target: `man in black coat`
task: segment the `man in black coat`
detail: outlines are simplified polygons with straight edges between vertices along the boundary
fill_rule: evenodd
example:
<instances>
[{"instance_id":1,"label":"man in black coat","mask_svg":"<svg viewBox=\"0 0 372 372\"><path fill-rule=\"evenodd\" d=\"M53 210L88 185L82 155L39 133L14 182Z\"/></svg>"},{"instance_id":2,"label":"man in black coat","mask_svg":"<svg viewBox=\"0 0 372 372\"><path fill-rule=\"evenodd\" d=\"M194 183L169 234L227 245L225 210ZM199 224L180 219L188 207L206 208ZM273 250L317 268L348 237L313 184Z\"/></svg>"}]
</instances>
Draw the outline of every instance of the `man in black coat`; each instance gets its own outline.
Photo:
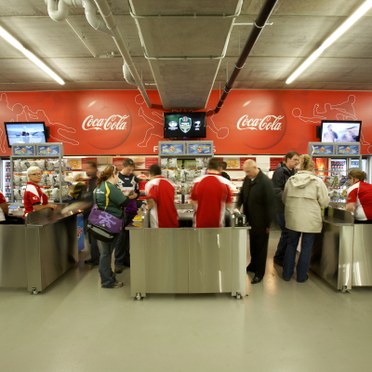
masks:
<instances>
[{"instance_id":1,"label":"man in black coat","mask_svg":"<svg viewBox=\"0 0 372 372\"><path fill-rule=\"evenodd\" d=\"M273 175L272 180L273 185L275 194L275 198L276 212L277 222L281 230L281 236L279 241L277 247L276 251L274 255L274 262L282 267L288 238L288 231L285 226L284 209L284 205L282 201L282 196L284 189L286 183L289 178L294 175L300 160L298 152L291 151L293 152L288 152L285 156L284 162L279 165L276 169Z\"/></svg>"},{"instance_id":2,"label":"man in black coat","mask_svg":"<svg viewBox=\"0 0 372 372\"><path fill-rule=\"evenodd\" d=\"M94 201L93 192L96 187L98 178L97 177L98 170L96 162L92 161L87 161L85 165L85 171L88 177L87 186L87 192L85 196L85 200L90 201L93 205ZM90 252L91 258L85 261L85 263L91 265L95 266L99 264L100 254L97 241L95 237L87 232L89 234ZM90 213L90 209L84 212L84 216L85 226L87 225L89 213Z\"/></svg>"},{"instance_id":3,"label":"man in black coat","mask_svg":"<svg viewBox=\"0 0 372 372\"><path fill-rule=\"evenodd\" d=\"M252 160L247 160L242 167L246 174L238 199L237 208L243 207L243 211L251 228L249 231L251 261L246 270L255 274L251 282L253 284L261 282L265 273L270 227L273 218L274 206L274 192L272 184L270 180L257 166L256 162Z\"/></svg>"}]
</instances>

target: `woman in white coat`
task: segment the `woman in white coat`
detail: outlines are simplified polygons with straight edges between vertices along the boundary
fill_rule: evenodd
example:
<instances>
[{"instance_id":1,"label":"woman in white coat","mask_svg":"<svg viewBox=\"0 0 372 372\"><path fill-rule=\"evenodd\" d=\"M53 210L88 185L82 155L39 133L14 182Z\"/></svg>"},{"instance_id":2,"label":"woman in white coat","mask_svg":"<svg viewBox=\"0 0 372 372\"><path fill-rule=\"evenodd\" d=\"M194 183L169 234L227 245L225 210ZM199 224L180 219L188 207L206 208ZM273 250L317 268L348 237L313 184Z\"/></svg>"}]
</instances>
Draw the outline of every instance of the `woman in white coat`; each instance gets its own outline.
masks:
<instances>
[{"instance_id":1,"label":"woman in white coat","mask_svg":"<svg viewBox=\"0 0 372 372\"><path fill-rule=\"evenodd\" d=\"M283 270L283 279L289 282L294 272L297 247L301 236L302 236L301 247L301 251L296 268L297 282L305 282L308 278L308 272L310 264L312 249L316 233L320 233L322 229L322 209L328 206L329 202L328 191L323 181L313 173L314 168L314 164L309 155L301 155L300 169L297 174L289 178L285 186L283 197L283 201L285 205L285 215L286 227L288 230L288 244L284 259Z\"/></svg>"}]
</instances>

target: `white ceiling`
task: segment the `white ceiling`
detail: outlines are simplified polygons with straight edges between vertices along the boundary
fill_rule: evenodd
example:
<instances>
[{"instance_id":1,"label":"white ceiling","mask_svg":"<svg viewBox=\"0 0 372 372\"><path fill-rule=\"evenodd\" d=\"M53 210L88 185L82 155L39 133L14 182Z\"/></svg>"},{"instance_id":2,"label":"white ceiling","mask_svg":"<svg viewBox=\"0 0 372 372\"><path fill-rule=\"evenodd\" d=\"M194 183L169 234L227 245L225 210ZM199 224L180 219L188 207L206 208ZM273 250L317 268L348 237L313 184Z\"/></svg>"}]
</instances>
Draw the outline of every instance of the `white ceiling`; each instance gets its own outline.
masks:
<instances>
[{"instance_id":1,"label":"white ceiling","mask_svg":"<svg viewBox=\"0 0 372 372\"><path fill-rule=\"evenodd\" d=\"M205 108L211 89L222 90L232 71L252 28L252 24L256 19L266 0L107 0L134 65L146 89L158 89L164 108L170 109L187 108L193 109ZM322 55L308 70L289 86L285 84L286 77L363 1L359 0L278 0L268 24L263 30L249 56L234 85L234 89L301 89L332 90L372 90L372 15L371 11ZM88 23L82 8L70 7L68 21L55 22L49 17L44 0L0 0L0 24L60 75L66 82L65 86L58 85L4 41L0 39L0 91L78 90L87 89L138 89L124 80L122 70L123 60L111 35L94 30ZM241 14L233 16L237 9ZM79 0L65 0L70 3Z\"/></svg>"}]
</instances>

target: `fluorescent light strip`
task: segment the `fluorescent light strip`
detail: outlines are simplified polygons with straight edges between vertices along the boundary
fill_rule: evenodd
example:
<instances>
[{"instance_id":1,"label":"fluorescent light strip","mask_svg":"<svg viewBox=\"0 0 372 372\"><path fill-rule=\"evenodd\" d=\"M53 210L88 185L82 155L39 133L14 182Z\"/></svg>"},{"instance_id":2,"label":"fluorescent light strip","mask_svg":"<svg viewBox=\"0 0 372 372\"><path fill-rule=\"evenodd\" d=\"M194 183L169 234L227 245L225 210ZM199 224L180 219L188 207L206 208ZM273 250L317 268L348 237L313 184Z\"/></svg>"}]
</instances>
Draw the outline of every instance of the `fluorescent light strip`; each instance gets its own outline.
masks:
<instances>
[{"instance_id":1,"label":"fluorescent light strip","mask_svg":"<svg viewBox=\"0 0 372 372\"><path fill-rule=\"evenodd\" d=\"M0 25L0 36L12 46L18 50L39 68L44 72L61 85L65 84L64 80L60 77L53 71L41 60L37 56L27 49L16 39L10 34L2 27Z\"/></svg>"},{"instance_id":2,"label":"fluorescent light strip","mask_svg":"<svg viewBox=\"0 0 372 372\"><path fill-rule=\"evenodd\" d=\"M321 46L314 51L286 80L286 84L290 84L296 79L331 45L341 36L353 25L372 8L372 0L366 0L358 9L337 28L321 45Z\"/></svg>"}]
</instances>

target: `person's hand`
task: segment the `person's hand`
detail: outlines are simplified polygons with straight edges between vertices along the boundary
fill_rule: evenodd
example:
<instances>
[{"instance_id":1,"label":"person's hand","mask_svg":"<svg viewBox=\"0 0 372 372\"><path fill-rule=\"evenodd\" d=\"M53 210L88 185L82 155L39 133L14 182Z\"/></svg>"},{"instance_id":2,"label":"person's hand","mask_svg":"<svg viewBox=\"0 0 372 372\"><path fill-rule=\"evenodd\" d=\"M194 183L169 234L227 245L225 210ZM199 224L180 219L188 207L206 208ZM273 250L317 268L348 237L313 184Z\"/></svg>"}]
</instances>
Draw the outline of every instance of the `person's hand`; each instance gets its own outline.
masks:
<instances>
[{"instance_id":1,"label":"person's hand","mask_svg":"<svg viewBox=\"0 0 372 372\"><path fill-rule=\"evenodd\" d=\"M136 199L138 196L138 194L134 192L131 192L128 196L128 198L132 200L132 199Z\"/></svg>"}]
</instances>

